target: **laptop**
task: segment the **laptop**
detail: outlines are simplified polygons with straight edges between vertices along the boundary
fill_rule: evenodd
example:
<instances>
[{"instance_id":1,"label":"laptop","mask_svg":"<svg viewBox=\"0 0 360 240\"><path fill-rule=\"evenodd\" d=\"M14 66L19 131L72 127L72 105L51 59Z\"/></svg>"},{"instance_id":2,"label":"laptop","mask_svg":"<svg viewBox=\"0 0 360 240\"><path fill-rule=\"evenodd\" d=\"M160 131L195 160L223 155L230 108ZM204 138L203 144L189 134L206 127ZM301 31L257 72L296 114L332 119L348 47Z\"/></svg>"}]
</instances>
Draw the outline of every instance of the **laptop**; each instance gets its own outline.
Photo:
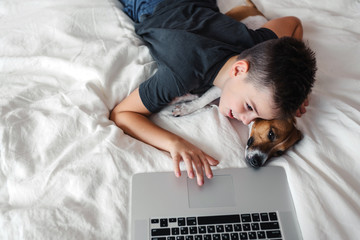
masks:
<instances>
[{"instance_id":1,"label":"laptop","mask_svg":"<svg viewBox=\"0 0 360 240\"><path fill-rule=\"evenodd\" d=\"M213 179L205 179L204 186L198 186L196 180L188 178L185 171L180 178L176 178L172 172L143 173L135 174L132 178L131 201L131 240L205 240L272 239L293 240L302 239L285 171L280 167L270 166L258 169L246 168L237 168L213 170Z\"/></svg>"}]
</instances>

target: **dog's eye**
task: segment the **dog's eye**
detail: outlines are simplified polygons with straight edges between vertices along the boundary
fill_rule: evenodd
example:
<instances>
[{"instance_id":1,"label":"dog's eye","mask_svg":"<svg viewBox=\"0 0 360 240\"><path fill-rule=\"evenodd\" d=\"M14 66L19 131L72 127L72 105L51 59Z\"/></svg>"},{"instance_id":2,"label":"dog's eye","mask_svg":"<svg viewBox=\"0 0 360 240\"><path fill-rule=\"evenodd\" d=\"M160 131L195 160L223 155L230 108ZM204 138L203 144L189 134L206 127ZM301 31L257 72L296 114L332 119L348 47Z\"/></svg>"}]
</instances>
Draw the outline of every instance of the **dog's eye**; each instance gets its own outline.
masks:
<instances>
[{"instance_id":1,"label":"dog's eye","mask_svg":"<svg viewBox=\"0 0 360 240\"><path fill-rule=\"evenodd\" d=\"M274 141L275 139L275 134L272 130L271 128L268 134L268 138L270 141Z\"/></svg>"}]
</instances>

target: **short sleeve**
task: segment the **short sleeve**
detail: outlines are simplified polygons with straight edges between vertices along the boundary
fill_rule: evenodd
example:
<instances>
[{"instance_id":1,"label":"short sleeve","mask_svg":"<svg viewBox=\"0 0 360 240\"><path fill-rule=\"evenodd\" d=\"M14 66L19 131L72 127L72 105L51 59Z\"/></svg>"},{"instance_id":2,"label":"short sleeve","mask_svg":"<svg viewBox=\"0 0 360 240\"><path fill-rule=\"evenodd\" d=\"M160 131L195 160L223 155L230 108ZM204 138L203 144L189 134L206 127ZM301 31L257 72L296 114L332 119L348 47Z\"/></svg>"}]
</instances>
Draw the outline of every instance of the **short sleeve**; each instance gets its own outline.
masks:
<instances>
[{"instance_id":1,"label":"short sleeve","mask_svg":"<svg viewBox=\"0 0 360 240\"><path fill-rule=\"evenodd\" d=\"M256 44L272 39L276 39L278 38L276 34L271 30L267 28L260 28L256 30L250 30L249 28L249 32L255 44Z\"/></svg>"},{"instance_id":2,"label":"short sleeve","mask_svg":"<svg viewBox=\"0 0 360 240\"><path fill-rule=\"evenodd\" d=\"M139 93L141 100L144 105L151 113L155 113L159 111L164 107L170 103L174 98L184 95L189 92L181 83L171 71L164 66L159 66L158 71L154 75L144 82L139 86Z\"/></svg>"}]
</instances>

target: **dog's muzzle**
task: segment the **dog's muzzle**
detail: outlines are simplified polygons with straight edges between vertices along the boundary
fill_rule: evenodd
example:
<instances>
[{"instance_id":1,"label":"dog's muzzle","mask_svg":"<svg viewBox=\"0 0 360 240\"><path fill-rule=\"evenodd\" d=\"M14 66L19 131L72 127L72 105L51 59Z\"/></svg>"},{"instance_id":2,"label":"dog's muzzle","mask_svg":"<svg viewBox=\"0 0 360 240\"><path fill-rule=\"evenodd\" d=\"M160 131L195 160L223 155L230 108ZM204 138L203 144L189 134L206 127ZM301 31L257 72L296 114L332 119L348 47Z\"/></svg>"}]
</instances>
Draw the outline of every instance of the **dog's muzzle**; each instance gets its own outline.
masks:
<instances>
[{"instance_id":1,"label":"dog's muzzle","mask_svg":"<svg viewBox=\"0 0 360 240\"><path fill-rule=\"evenodd\" d=\"M248 140L245 153L245 157L247 164L254 168L258 168L262 166L266 160L267 159L267 155L257 149L250 149L250 146L253 144L254 140L251 136Z\"/></svg>"},{"instance_id":2,"label":"dog's muzzle","mask_svg":"<svg viewBox=\"0 0 360 240\"><path fill-rule=\"evenodd\" d=\"M256 154L250 158L246 157L246 160L249 165L254 168L258 168L262 166L262 157L260 155Z\"/></svg>"}]
</instances>

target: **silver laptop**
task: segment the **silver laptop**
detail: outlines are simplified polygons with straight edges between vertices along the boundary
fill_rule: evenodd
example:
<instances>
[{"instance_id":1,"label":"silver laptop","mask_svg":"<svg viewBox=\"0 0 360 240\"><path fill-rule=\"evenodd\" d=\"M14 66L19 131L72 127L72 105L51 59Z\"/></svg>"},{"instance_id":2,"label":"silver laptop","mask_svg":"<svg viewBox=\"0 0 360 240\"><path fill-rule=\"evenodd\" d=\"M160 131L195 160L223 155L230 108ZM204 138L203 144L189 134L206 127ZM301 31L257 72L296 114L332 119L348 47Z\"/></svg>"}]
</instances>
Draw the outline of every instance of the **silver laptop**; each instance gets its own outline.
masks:
<instances>
[{"instance_id":1,"label":"silver laptop","mask_svg":"<svg viewBox=\"0 0 360 240\"><path fill-rule=\"evenodd\" d=\"M131 200L131 240L214 240L267 239L293 240L302 239L285 171L280 167L263 167L257 170L250 168L241 168L214 170L212 179L206 179L203 186L198 186L196 180L188 178L185 171L180 178L176 178L172 172L160 173L145 173L135 174L132 179Z\"/></svg>"}]
</instances>

